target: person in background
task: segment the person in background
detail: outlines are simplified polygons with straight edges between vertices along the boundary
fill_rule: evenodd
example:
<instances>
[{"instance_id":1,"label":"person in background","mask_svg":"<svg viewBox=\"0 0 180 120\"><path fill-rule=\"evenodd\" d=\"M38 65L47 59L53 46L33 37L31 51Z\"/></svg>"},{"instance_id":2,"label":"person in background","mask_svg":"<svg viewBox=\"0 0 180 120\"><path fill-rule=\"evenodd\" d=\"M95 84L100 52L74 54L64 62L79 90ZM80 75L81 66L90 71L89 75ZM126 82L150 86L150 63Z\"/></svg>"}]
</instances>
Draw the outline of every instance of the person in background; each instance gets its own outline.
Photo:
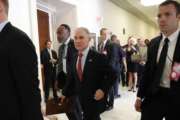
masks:
<instances>
[{"instance_id":1,"label":"person in background","mask_svg":"<svg viewBox=\"0 0 180 120\"><path fill-rule=\"evenodd\" d=\"M136 39L134 37L130 37L128 40L128 44L125 50L126 52L127 69L128 78L128 82L129 90L127 91L131 91L135 92L137 79L137 63L132 60L132 55L137 53L138 52L135 46L135 43Z\"/></svg>"},{"instance_id":2,"label":"person in background","mask_svg":"<svg viewBox=\"0 0 180 120\"><path fill-rule=\"evenodd\" d=\"M112 81L111 89L110 89L108 94L107 97L107 110L109 110L113 109L114 103L114 99L116 95L118 98L118 92L117 87L115 91L113 85L120 83L119 82L118 83L119 79L120 72L119 74L120 69L119 56L119 49L116 44L112 42L109 38L110 38L110 34L108 29L106 28L102 28L100 31L100 37L101 41L98 46L99 51L100 53L105 55L107 58L109 62L108 63L114 70L115 72L116 70L115 77L116 75L116 79L111 79L113 78L109 79Z\"/></svg>"},{"instance_id":3,"label":"person in background","mask_svg":"<svg viewBox=\"0 0 180 120\"><path fill-rule=\"evenodd\" d=\"M1 70L0 68L0 73L1 85L0 83L1 99L0 105L1 107L1 119L6 120L43 120L40 103L41 101L41 97L39 87L38 72L37 57L35 48L31 40L30 39L24 32L17 28L12 25L11 24L8 20L9 3L8 0L0 0L0 55L1 57L0 62Z\"/></svg>"},{"instance_id":4,"label":"person in background","mask_svg":"<svg viewBox=\"0 0 180 120\"><path fill-rule=\"evenodd\" d=\"M150 42L149 39L145 39L144 41L147 47L148 47Z\"/></svg>"},{"instance_id":5,"label":"person in background","mask_svg":"<svg viewBox=\"0 0 180 120\"><path fill-rule=\"evenodd\" d=\"M119 72L119 76L118 79L120 80L116 81L117 82L113 85L114 89L115 96L113 97L118 98L120 97L119 90L119 85L122 77L121 74L123 71L123 74L126 74L127 70L126 58L125 53L120 45L120 42L115 34L114 33L111 37L111 41L116 44L116 47L117 45L119 52L118 53L119 57L118 55L119 59L118 57L120 66ZM124 71L123 69L124 66Z\"/></svg>"},{"instance_id":6,"label":"person in background","mask_svg":"<svg viewBox=\"0 0 180 120\"><path fill-rule=\"evenodd\" d=\"M56 81L56 69L57 57L57 53L53 50L51 48L52 43L51 41L47 41L45 42L46 48L44 48L41 52L41 62L42 66L44 69L44 75L45 79L44 86L45 98L44 96L45 100L46 103L49 98L50 87L54 88L53 89L53 94L55 102L57 102L58 98L56 89L55 85Z\"/></svg>"},{"instance_id":7,"label":"person in background","mask_svg":"<svg viewBox=\"0 0 180 120\"><path fill-rule=\"evenodd\" d=\"M168 0L160 4L158 8L158 22L159 28L161 32L161 35L156 37L152 39L148 47L147 64L146 62L145 71L143 77L140 82L140 85L138 90L137 97L135 104L135 107L137 111L141 112L141 120L165 120L179 120L180 118L180 110L179 112L180 104L180 71L178 70L180 67L180 53L179 55L180 47L180 31L179 27L180 13L180 6L179 2L172 0Z\"/></svg>"},{"instance_id":8,"label":"person in background","mask_svg":"<svg viewBox=\"0 0 180 120\"><path fill-rule=\"evenodd\" d=\"M141 80L143 75L144 69L147 59L147 47L145 43L144 39L141 38L139 41L138 48L139 58L140 56L138 63L138 78L136 87L138 88L140 80Z\"/></svg>"},{"instance_id":9,"label":"person in background","mask_svg":"<svg viewBox=\"0 0 180 120\"><path fill-rule=\"evenodd\" d=\"M58 27L57 32L57 39L60 44L61 42L61 46L59 48L58 59L57 72L57 76L59 87L63 89L64 88L67 81L67 78L69 74L69 72L72 68L72 62L74 54L78 53L77 52L74 45L74 40L70 37L71 31L70 26L66 24L62 24ZM70 112L69 110L66 114L69 120L81 120L82 118L82 111L81 106L79 102L79 100L77 96L72 96L68 98L68 101L71 102L72 106L68 106L70 107Z\"/></svg>"}]
</instances>

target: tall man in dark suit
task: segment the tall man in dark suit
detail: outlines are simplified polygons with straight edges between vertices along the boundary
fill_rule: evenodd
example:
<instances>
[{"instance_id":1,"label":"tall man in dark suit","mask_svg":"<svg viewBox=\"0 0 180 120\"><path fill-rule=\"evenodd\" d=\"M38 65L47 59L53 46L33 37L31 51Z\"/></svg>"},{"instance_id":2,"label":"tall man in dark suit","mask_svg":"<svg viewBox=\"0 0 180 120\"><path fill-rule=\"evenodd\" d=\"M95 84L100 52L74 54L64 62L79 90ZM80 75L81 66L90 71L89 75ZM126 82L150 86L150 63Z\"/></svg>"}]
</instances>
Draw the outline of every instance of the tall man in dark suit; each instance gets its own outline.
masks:
<instances>
[{"instance_id":1,"label":"tall man in dark suit","mask_svg":"<svg viewBox=\"0 0 180 120\"><path fill-rule=\"evenodd\" d=\"M89 31L85 28L78 28L75 32L75 46L78 51L78 53L74 55L73 64L72 68L68 77L68 82L63 90L63 95L62 100L63 100L67 97L72 95L75 94L79 97L83 112L83 120L100 120L100 114L102 110L105 105L105 101L104 97L108 90L110 82L108 78L108 74L113 75L109 73L112 72L109 66L108 67L108 62L105 56L96 52L89 47L90 35Z\"/></svg>"},{"instance_id":2,"label":"tall man in dark suit","mask_svg":"<svg viewBox=\"0 0 180 120\"><path fill-rule=\"evenodd\" d=\"M164 118L167 120L180 120L180 110L179 112L180 104L180 70L179 72L180 66L180 53L179 55L180 47L180 32L178 26L179 21L180 17L180 5L178 2L171 0L173 1L165 1L159 5L158 20L159 27L161 31L161 35L153 39L150 43L148 49L148 57L143 78L140 82L139 90L137 95L138 97L136 101L135 107L137 111L141 111L141 120L161 120Z\"/></svg>"},{"instance_id":3,"label":"tall man in dark suit","mask_svg":"<svg viewBox=\"0 0 180 120\"><path fill-rule=\"evenodd\" d=\"M0 0L0 57L1 55L0 64L1 67L0 72L0 76L1 82L0 86L1 96L0 104L1 108L1 118L4 120L43 120L43 118L41 113L41 109L40 105L41 99L39 87L38 73L37 62L37 58L34 46L29 38L25 33L13 26L8 21L8 0Z\"/></svg>"},{"instance_id":4,"label":"tall man in dark suit","mask_svg":"<svg viewBox=\"0 0 180 120\"><path fill-rule=\"evenodd\" d=\"M75 48L74 44L74 40L70 38L71 31L70 27L66 24L62 24L58 27L57 32L57 38L59 43L61 43L61 46L59 48L59 52L58 56L59 58L57 68L57 75L58 83L60 88L63 88L65 84L67 81L67 77L69 72L72 68L72 64L73 56L77 51ZM69 102L70 100L72 104L72 106L70 106L70 112L66 113L66 114L69 119L70 120L81 120L82 116L81 111L82 113L81 108L78 98L75 96L73 96L69 98Z\"/></svg>"},{"instance_id":5,"label":"tall man in dark suit","mask_svg":"<svg viewBox=\"0 0 180 120\"><path fill-rule=\"evenodd\" d=\"M101 41L99 45L98 44L99 52L105 55L106 56L108 60L108 64L114 69L116 78L114 79L111 78L110 81L111 79L111 84L112 86L107 97L108 97L107 100L107 109L109 110L113 108L114 102L114 98L119 96L118 89L118 88L113 86L117 86L119 85L120 69L119 54L119 50L118 46L109 39L110 35L108 30L107 28L103 28L100 30L101 40ZM117 89L113 89L116 88L117 88Z\"/></svg>"},{"instance_id":6,"label":"tall man in dark suit","mask_svg":"<svg viewBox=\"0 0 180 120\"><path fill-rule=\"evenodd\" d=\"M57 54L53 49L52 51L51 46L52 42L50 41L46 41L46 48L42 50L41 55L41 63L44 69L45 82L44 84L45 100L46 103L49 97L49 93L50 89L51 86L53 89L53 93L54 99L57 103L57 97L58 99L57 92L55 87L56 79L56 68L57 58Z\"/></svg>"}]
</instances>

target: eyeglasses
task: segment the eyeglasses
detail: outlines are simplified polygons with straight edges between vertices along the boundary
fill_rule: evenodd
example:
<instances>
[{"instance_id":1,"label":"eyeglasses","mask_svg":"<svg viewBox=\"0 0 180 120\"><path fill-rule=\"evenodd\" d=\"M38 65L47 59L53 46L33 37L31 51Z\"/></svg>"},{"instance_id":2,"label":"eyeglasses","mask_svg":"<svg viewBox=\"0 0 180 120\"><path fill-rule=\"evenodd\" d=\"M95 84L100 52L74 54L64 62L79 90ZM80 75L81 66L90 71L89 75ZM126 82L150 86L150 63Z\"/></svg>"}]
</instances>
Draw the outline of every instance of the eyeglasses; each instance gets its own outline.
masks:
<instances>
[{"instance_id":1,"label":"eyeglasses","mask_svg":"<svg viewBox=\"0 0 180 120\"><path fill-rule=\"evenodd\" d=\"M75 41L77 39L84 39L86 37L82 36L76 36L74 37Z\"/></svg>"}]
</instances>

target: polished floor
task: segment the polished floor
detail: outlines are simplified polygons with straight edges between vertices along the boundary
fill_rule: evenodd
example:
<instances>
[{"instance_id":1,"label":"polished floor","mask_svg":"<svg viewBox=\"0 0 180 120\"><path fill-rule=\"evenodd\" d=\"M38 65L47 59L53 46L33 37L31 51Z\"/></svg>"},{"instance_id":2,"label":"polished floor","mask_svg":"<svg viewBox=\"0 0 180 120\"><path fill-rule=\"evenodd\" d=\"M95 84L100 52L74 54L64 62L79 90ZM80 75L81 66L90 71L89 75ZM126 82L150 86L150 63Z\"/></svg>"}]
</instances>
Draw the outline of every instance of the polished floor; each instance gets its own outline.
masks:
<instances>
[{"instance_id":1,"label":"polished floor","mask_svg":"<svg viewBox=\"0 0 180 120\"><path fill-rule=\"evenodd\" d=\"M121 97L121 98L116 99L115 102L114 109L110 111L104 112L101 116L102 120L140 120L140 115L139 113L135 111L134 106L135 99L136 97L136 93L130 92L127 91L127 88L122 88L120 89ZM58 120L68 120L66 116L67 115L61 114L60 115L56 115L58 118ZM57 119L53 119L51 120L55 120ZM54 116L49 116L52 117Z\"/></svg>"}]
</instances>

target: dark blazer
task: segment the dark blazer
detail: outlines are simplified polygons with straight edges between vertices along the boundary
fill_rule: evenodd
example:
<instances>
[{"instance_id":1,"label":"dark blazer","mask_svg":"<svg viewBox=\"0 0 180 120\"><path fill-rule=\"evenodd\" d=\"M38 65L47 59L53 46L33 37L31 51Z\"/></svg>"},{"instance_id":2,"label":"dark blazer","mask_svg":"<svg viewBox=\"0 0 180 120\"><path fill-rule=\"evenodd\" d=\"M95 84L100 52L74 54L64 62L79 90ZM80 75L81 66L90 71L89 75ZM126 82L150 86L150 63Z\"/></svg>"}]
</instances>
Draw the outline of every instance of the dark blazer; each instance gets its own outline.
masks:
<instances>
[{"instance_id":1,"label":"dark blazer","mask_svg":"<svg viewBox=\"0 0 180 120\"><path fill-rule=\"evenodd\" d=\"M112 67L111 69L108 65L108 62L106 58L103 54L99 54L99 53L94 51L90 49L86 59L83 74L83 79L81 83L80 81L77 74L76 68L77 54L74 57L73 62L73 66L68 75L68 78L67 83L64 89L63 90L63 95L67 96L71 96L75 94L78 94L76 95L80 96L80 100L87 105L86 108L90 110L98 110L103 107L103 105L105 105L104 99L99 102L95 101L94 98L95 93L97 89L102 89L106 94L110 86L110 77L111 79L113 74L112 71ZM98 107L98 105L102 105L101 107Z\"/></svg>"},{"instance_id":2,"label":"dark blazer","mask_svg":"<svg viewBox=\"0 0 180 120\"><path fill-rule=\"evenodd\" d=\"M74 45L74 41L72 38L68 44L67 52L66 59L66 66L67 72L71 70L72 66L72 62L74 55L74 53L75 55L77 51ZM58 83L59 85L58 84L59 88L63 88L65 84L67 78L67 74L66 76L64 72L61 72L57 74L59 75L57 75L58 77L58 81L59 81Z\"/></svg>"},{"instance_id":3,"label":"dark blazer","mask_svg":"<svg viewBox=\"0 0 180 120\"><path fill-rule=\"evenodd\" d=\"M41 100L39 86L38 73L37 62L37 58L34 45L32 43L28 36L23 32L13 26L9 23L3 28L3 29L0 33L0 57L1 55L0 64L1 68L0 69L0 76L1 82L0 86L1 96L0 105L2 110L1 111L1 117L5 120L43 120L40 107L40 102Z\"/></svg>"},{"instance_id":4,"label":"dark blazer","mask_svg":"<svg viewBox=\"0 0 180 120\"><path fill-rule=\"evenodd\" d=\"M109 39L106 43L105 48L104 46L104 50L108 53L107 54L106 56L109 62L109 64L113 69L116 73L116 77L119 76L120 72L120 63L119 60L120 60L119 56L120 58L119 53L119 49L118 44L117 46L114 42L113 44Z\"/></svg>"},{"instance_id":5,"label":"dark blazer","mask_svg":"<svg viewBox=\"0 0 180 120\"><path fill-rule=\"evenodd\" d=\"M140 86L138 91L137 96L143 98L150 97L156 94L159 88L160 80L155 80L156 73L157 57L158 50L162 36L159 36L155 38L150 42L148 49L148 57L147 62L145 66L145 71L142 80L140 82ZM172 67L174 63L177 62L179 63L180 61L180 53L179 55L180 47L180 34L178 37L177 45L176 43L175 51L174 53ZM170 90L174 91L173 92L173 94L180 94L180 80L177 82L171 81L171 86Z\"/></svg>"},{"instance_id":6,"label":"dark blazer","mask_svg":"<svg viewBox=\"0 0 180 120\"><path fill-rule=\"evenodd\" d=\"M46 47L43 51L42 49L41 56L41 64L43 64L45 72L46 73L52 72L56 65L56 63L53 65L50 61L51 57L50 59L50 55L47 48ZM57 53L53 50L51 50L53 59L57 60Z\"/></svg>"}]
</instances>

